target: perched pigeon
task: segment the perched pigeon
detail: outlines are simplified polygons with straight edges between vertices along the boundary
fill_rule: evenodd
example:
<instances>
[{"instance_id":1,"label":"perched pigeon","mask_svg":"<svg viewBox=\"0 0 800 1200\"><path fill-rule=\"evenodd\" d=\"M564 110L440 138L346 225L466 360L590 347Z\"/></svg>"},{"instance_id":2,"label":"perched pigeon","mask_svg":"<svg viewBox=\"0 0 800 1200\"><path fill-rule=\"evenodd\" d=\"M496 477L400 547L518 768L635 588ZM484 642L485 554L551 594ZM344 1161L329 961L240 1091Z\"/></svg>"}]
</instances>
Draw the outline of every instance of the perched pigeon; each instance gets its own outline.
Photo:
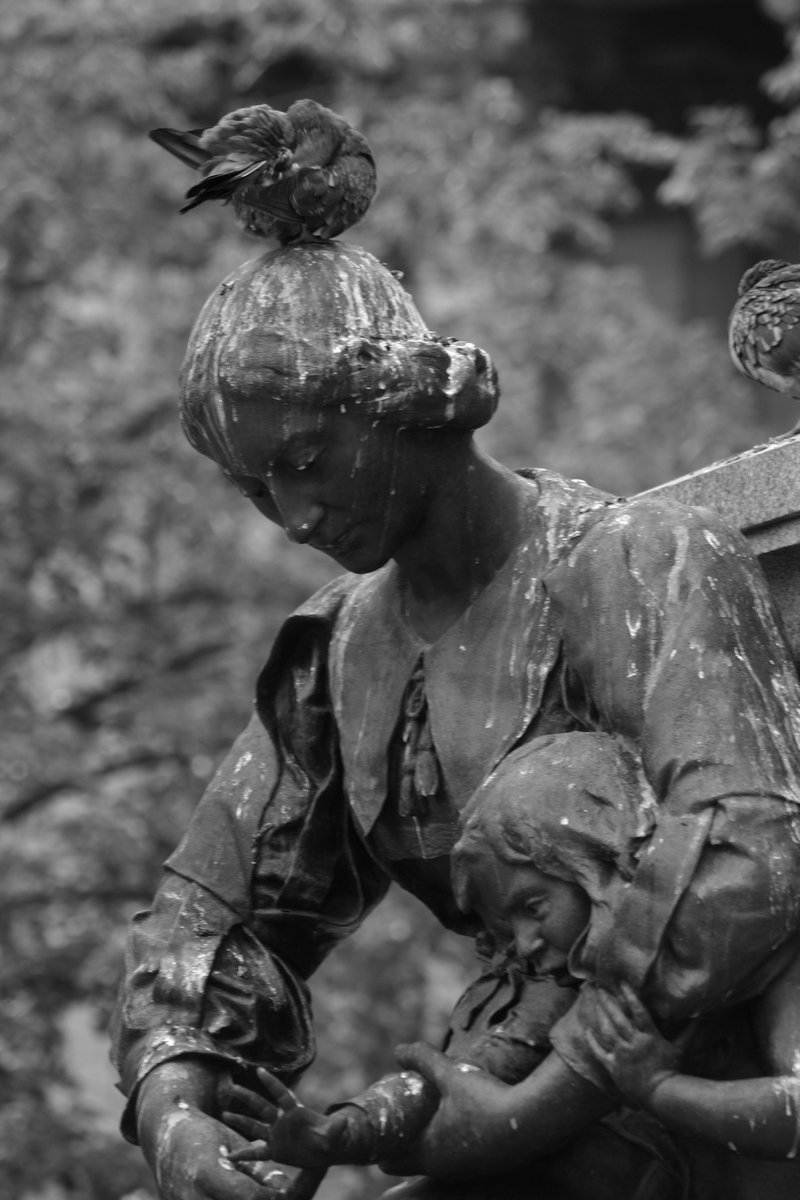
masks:
<instances>
[{"instance_id":1,"label":"perched pigeon","mask_svg":"<svg viewBox=\"0 0 800 1200\"><path fill-rule=\"evenodd\" d=\"M234 110L208 129L189 131L156 128L148 134L154 141L204 176L187 191L183 213L208 200L230 201L239 222L247 232L286 245L296 241L330 240L364 217L376 190L375 163L367 140L340 115L308 98L295 102L285 113L263 104Z\"/></svg>"},{"instance_id":2,"label":"perched pigeon","mask_svg":"<svg viewBox=\"0 0 800 1200\"><path fill-rule=\"evenodd\" d=\"M782 394L800 400L800 265L771 259L758 262L744 273L738 288L739 298L732 311L729 323L729 349L735 365L744 375Z\"/></svg>"}]
</instances>

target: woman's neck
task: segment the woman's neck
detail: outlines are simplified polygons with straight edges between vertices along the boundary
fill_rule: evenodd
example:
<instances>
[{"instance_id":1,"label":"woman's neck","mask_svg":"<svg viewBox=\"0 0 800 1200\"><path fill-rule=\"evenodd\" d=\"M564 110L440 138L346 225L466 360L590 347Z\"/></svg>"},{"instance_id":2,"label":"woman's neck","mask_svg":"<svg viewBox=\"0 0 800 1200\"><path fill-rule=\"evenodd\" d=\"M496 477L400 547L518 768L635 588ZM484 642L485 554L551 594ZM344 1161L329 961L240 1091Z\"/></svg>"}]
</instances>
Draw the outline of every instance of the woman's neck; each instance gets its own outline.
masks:
<instances>
[{"instance_id":1,"label":"woman's neck","mask_svg":"<svg viewBox=\"0 0 800 1200\"><path fill-rule=\"evenodd\" d=\"M396 561L404 591L407 618L420 637L429 642L440 636L463 612L496 575L519 540L523 502L528 487L519 476L470 447L466 453L449 456L440 463L423 522L414 536L397 552Z\"/></svg>"}]
</instances>

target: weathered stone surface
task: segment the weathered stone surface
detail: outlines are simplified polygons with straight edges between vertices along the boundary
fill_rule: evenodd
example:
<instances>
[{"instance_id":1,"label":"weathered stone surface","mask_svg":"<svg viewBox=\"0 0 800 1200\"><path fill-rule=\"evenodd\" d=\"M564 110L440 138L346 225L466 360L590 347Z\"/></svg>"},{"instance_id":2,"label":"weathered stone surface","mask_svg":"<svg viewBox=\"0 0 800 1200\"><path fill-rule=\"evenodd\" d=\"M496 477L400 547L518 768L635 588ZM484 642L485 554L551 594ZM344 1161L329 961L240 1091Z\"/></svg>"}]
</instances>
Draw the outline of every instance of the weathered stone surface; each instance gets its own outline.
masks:
<instances>
[{"instance_id":1,"label":"weathered stone surface","mask_svg":"<svg viewBox=\"0 0 800 1200\"><path fill-rule=\"evenodd\" d=\"M710 508L743 532L759 557L784 623L796 661L800 662L800 435L762 445L655 488L648 493L670 497L684 503Z\"/></svg>"}]
</instances>

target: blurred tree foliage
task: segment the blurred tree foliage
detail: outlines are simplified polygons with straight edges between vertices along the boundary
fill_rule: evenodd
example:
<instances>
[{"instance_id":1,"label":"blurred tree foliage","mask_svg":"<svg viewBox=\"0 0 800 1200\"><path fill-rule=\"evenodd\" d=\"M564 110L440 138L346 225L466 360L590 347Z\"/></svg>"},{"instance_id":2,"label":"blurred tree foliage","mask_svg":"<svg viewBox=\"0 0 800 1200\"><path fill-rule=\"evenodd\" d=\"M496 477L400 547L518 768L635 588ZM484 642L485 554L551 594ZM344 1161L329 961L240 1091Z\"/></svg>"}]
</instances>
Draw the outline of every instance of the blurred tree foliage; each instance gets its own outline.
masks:
<instances>
[{"instance_id":1,"label":"blurred tree foliage","mask_svg":"<svg viewBox=\"0 0 800 1200\"><path fill-rule=\"evenodd\" d=\"M800 39L789 34L786 59L764 82L782 114L763 130L742 110L695 113L683 137L661 135L636 114L532 112L514 80L529 32L527 4L463 0L138 0L11 0L0 9L0 133L5 157L0 196L0 381L3 391L0 491L5 618L0 626L3 745L0 769L2 948L0 1023L0 1177L3 1194L65 1200L111 1200L152 1185L138 1155L98 1129L83 1109L62 1053L63 1017L75 1005L90 1005L102 1029L112 1000L126 921L146 900L215 763L247 717L254 678L281 617L332 573L326 559L286 544L183 442L175 417L175 380L186 336L204 297L225 273L259 248L243 241L223 207L176 215L189 173L143 137L154 125L199 126L238 105L264 101L283 107L304 93L339 108L370 136L379 166L382 193L354 237L404 275L432 328L470 338L493 351L504 383L503 409L483 441L511 465L543 463L619 492L634 491L746 446L760 436L748 389L732 374L721 331L699 322L679 324L655 308L635 270L609 265L614 231L658 185L660 201L693 210L707 250L739 244L768 249L798 234ZM394 894L353 943L323 968L318 994L321 1056L306 1088L311 1100L347 1094L390 1065L394 1042L422 1034L435 1039L468 966L468 950L444 938L418 906ZM376 1195L376 1179L339 1171L321 1197Z\"/></svg>"}]
</instances>

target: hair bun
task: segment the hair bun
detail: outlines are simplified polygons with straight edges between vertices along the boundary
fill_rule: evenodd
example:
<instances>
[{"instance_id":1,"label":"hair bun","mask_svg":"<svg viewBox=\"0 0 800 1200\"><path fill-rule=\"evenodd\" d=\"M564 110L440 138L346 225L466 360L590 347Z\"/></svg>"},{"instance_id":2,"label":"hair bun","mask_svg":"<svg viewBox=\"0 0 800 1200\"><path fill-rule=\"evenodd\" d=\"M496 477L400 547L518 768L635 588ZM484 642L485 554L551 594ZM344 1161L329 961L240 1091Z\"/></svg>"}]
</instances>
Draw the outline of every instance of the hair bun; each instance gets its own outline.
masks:
<instances>
[{"instance_id":1,"label":"hair bun","mask_svg":"<svg viewBox=\"0 0 800 1200\"><path fill-rule=\"evenodd\" d=\"M225 406L247 397L274 404L351 405L357 410L407 426L475 428L487 422L496 408L499 392L496 372L489 356L476 346L450 338L440 338L428 330L413 302L394 275L365 250L350 244L334 242L301 244L270 253L245 264L225 280L207 300L192 330L181 373L181 409L187 435L201 449L224 419Z\"/></svg>"},{"instance_id":2,"label":"hair bun","mask_svg":"<svg viewBox=\"0 0 800 1200\"><path fill-rule=\"evenodd\" d=\"M341 365L334 400L346 395L358 409L380 418L387 418L400 425L434 428L444 426L466 429L476 428L488 422L496 409L499 393L497 374L490 357L477 346L452 338L441 338L429 333L426 337L385 340L351 338L339 348L338 360Z\"/></svg>"}]
</instances>

